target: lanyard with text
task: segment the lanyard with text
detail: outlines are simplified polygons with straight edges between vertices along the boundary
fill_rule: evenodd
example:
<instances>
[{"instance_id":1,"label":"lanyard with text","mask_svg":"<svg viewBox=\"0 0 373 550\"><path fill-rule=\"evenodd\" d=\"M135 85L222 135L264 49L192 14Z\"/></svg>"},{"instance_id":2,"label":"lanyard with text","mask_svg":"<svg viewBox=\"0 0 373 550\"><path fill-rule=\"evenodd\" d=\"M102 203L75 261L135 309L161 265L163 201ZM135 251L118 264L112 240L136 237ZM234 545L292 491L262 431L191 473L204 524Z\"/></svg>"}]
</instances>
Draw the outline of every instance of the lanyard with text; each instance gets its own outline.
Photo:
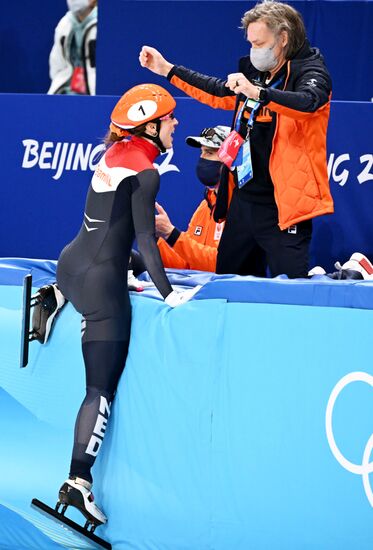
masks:
<instances>
[{"instance_id":1,"label":"lanyard with text","mask_svg":"<svg viewBox=\"0 0 373 550\"><path fill-rule=\"evenodd\" d=\"M239 131L242 120L244 109L251 108L251 113L246 126L247 128L246 139L242 141L236 157L232 162L231 166L236 168L237 176L237 184L240 189L253 178L253 173L250 143L250 133L253 127L257 113L262 103L249 98L247 98L240 111L238 116L237 116L235 128L236 132ZM276 88L283 82L283 78L282 77L269 87L271 88Z\"/></svg>"},{"instance_id":2,"label":"lanyard with text","mask_svg":"<svg viewBox=\"0 0 373 550\"><path fill-rule=\"evenodd\" d=\"M249 120L247 121L248 133L252 129L255 119L258 110L261 104L261 102L252 100L253 99L247 98L240 112L240 118L241 118L243 110L247 107L251 107L252 108ZM284 78L282 77L279 79L274 83L270 86L267 88L277 88L283 82ZM241 121L242 120L237 121L240 123Z\"/></svg>"}]
</instances>

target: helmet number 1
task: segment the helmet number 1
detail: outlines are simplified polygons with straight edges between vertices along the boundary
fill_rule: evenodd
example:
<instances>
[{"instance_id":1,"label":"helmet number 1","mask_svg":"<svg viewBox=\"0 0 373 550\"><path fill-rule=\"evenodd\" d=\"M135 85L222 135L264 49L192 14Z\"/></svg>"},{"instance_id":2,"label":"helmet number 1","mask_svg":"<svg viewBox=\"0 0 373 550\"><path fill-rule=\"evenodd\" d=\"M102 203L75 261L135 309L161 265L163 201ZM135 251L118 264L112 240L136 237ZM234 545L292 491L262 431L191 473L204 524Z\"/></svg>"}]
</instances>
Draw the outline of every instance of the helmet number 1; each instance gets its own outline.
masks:
<instances>
[{"instance_id":1,"label":"helmet number 1","mask_svg":"<svg viewBox=\"0 0 373 550\"><path fill-rule=\"evenodd\" d=\"M152 100L140 100L132 105L128 110L127 114L128 120L137 123L141 123L145 120L148 119L157 112L157 103Z\"/></svg>"}]
</instances>

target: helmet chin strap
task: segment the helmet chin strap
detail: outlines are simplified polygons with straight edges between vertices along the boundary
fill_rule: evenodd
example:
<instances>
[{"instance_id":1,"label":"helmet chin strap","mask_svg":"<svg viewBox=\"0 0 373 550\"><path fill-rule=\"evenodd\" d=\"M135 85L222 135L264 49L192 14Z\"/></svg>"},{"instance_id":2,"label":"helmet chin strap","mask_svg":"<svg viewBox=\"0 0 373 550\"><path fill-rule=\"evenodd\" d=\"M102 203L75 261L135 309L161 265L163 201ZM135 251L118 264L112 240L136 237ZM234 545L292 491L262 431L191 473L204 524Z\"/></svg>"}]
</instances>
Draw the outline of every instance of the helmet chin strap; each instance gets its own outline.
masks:
<instances>
[{"instance_id":1,"label":"helmet chin strap","mask_svg":"<svg viewBox=\"0 0 373 550\"><path fill-rule=\"evenodd\" d=\"M145 132L144 133L143 135L145 136L156 144L162 153L163 153L167 150L166 149L159 136L161 124L161 122L158 118L158 120L152 121L156 123L156 135L151 135Z\"/></svg>"}]
</instances>

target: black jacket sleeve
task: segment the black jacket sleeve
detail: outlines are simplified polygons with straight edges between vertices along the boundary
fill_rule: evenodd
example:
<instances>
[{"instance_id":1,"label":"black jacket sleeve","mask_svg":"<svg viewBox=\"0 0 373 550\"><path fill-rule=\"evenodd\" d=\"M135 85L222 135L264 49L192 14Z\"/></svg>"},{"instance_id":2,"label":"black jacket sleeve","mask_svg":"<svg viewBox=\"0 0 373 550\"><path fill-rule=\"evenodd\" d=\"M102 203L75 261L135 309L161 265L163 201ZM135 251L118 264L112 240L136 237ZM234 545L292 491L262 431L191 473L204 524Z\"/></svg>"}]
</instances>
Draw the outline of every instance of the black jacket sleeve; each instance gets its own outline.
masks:
<instances>
[{"instance_id":1,"label":"black jacket sleeve","mask_svg":"<svg viewBox=\"0 0 373 550\"><path fill-rule=\"evenodd\" d=\"M314 69L305 72L296 79L294 83L293 91L284 91L272 88L266 89L266 101L269 102L271 101L280 105L294 110L311 113L316 111L330 100L331 86L331 82L327 75Z\"/></svg>"},{"instance_id":2,"label":"black jacket sleeve","mask_svg":"<svg viewBox=\"0 0 373 550\"><path fill-rule=\"evenodd\" d=\"M148 169L139 173L132 180L132 216L139 250L144 260L147 269L151 278L159 291L164 298L172 292L172 288L166 276L155 237L155 201L159 186L159 175L157 171L152 169Z\"/></svg>"}]
</instances>

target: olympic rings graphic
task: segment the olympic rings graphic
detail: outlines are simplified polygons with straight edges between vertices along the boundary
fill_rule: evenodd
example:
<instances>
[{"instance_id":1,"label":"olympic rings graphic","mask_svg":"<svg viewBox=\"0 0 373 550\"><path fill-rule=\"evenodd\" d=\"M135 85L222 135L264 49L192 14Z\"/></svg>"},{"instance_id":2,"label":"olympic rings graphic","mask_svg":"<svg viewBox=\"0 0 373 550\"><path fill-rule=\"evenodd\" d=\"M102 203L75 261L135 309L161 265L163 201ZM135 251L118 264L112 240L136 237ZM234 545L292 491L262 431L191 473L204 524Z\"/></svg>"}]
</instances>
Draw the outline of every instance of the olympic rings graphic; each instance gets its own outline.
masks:
<instances>
[{"instance_id":1,"label":"olympic rings graphic","mask_svg":"<svg viewBox=\"0 0 373 550\"><path fill-rule=\"evenodd\" d=\"M337 461L348 471L355 474L361 475L365 492L371 506L373 507L373 493L369 478L369 474L373 472L373 462L369 462L373 448L373 433L369 438L364 451L361 464L355 464L344 457L337 446L334 436L332 426L332 419L334 406L337 398L344 388L351 383L356 382L363 382L368 384L373 388L373 376L364 372L352 372L342 378L335 386L329 398L326 410L325 421L326 433L329 445L332 452Z\"/></svg>"}]
</instances>

